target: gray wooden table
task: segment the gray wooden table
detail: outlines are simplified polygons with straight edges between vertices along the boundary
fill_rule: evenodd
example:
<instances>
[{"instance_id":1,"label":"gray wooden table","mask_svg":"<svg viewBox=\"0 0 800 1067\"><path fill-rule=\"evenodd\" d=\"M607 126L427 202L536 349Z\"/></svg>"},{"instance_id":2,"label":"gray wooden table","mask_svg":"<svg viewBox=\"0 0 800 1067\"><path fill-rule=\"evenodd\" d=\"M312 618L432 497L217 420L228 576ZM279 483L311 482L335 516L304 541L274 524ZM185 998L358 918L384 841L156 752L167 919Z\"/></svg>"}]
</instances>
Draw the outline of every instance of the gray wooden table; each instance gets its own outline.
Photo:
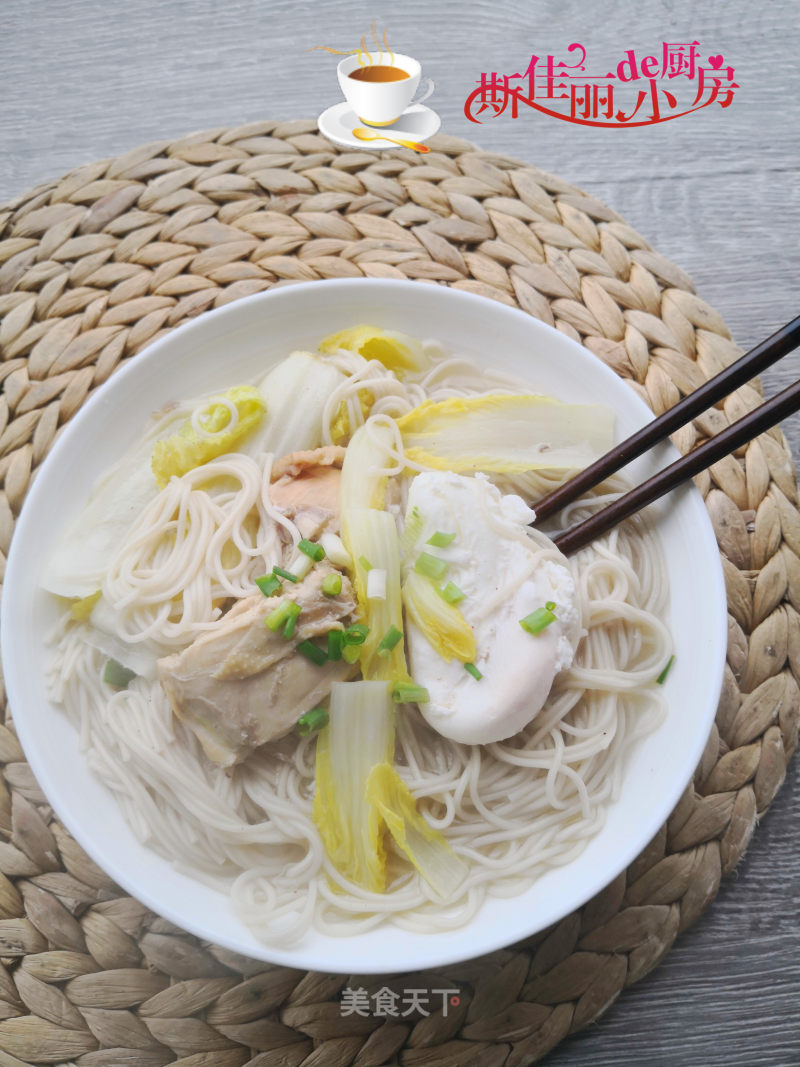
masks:
<instances>
[{"instance_id":1,"label":"gray wooden table","mask_svg":"<svg viewBox=\"0 0 800 1067\"><path fill-rule=\"evenodd\" d=\"M749 347L800 311L800 184L798 180L800 73L795 59L800 43L796 5L789 0L755 4L748 0L716 0L696 7L687 0L611 1L599 8L572 0L510 0L498 6L482 0L395 0L382 14L363 1L318 0L312 9L284 0L135 0L5 0L0 7L0 202L84 162L114 156L143 142L251 120L315 115L338 96L329 55L306 51L316 44L352 48L375 16L394 47L417 56L438 85L433 100L445 131L556 172L607 202L694 278L699 294L722 314L739 344ZM735 876L726 882L711 910L679 941L658 969L623 995L595 1026L558 1046L547 1062L560 1067L591 1061L598 1067L778 1067L800 1063L800 794L797 762ZM583 128L530 112L473 125L465 119L462 105L482 71L523 71L531 55L564 54L573 40L585 45L593 74L614 68L626 49L657 56L662 42L700 42L702 56L723 54L740 87L731 108L712 107L672 122L626 130ZM790 358L764 377L770 390L787 384L800 374L800 357ZM784 425L795 454L800 456L800 415Z\"/></svg>"}]
</instances>

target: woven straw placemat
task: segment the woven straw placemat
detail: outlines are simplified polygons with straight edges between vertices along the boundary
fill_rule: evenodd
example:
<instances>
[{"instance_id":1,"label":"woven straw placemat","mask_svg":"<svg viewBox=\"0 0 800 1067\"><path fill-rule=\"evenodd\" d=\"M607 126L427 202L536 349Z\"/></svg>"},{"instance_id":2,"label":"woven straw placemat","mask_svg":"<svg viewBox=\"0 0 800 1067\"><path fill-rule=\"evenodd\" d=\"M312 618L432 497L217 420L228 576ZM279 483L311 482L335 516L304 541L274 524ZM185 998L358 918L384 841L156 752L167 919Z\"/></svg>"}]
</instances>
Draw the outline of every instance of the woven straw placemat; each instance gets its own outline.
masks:
<instances>
[{"instance_id":1,"label":"woven straw placemat","mask_svg":"<svg viewBox=\"0 0 800 1067\"><path fill-rule=\"evenodd\" d=\"M717 533L728 592L730 635L723 694L714 728L696 775L667 823L631 867L581 910L527 942L438 972L367 980L274 968L197 941L123 894L80 849L54 816L23 758L8 711L0 737L0 1067L67 1062L86 1067L242 1067L382 1067L517 1067L535 1062L566 1036L598 1017L624 988L656 966L677 935L699 916L744 852L758 818L776 794L797 741L800 710L800 529L794 473L783 435L775 428L697 478ZM475 292L520 308L584 343L660 413L740 354L719 315L694 294L691 280L605 205L550 174L444 135L432 139L430 155L338 151L305 119L207 131L80 168L0 207L0 480L0 548L5 555L32 476L65 423L114 369L163 333L205 310L287 281L344 277L408 278ZM458 988L460 1002L443 1012L440 997L429 1000L430 1013L343 1014L342 990L360 986L368 991ZM683 451L761 402L758 385L747 385L675 436Z\"/></svg>"}]
</instances>

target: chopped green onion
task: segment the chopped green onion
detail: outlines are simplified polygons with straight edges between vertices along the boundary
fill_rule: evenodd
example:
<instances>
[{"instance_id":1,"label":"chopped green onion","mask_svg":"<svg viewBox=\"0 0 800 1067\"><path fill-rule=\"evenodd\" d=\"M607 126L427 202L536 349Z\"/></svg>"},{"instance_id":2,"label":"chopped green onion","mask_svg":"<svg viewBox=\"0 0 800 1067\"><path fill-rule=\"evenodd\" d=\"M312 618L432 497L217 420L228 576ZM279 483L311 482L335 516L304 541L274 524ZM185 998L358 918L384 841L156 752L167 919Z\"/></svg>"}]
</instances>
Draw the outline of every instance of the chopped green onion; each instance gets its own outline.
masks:
<instances>
[{"instance_id":1,"label":"chopped green onion","mask_svg":"<svg viewBox=\"0 0 800 1067\"><path fill-rule=\"evenodd\" d=\"M106 662L102 678L103 681L119 689L126 689L131 681L137 676L135 672L125 667L116 660L111 658Z\"/></svg>"},{"instance_id":2,"label":"chopped green onion","mask_svg":"<svg viewBox=\"0 0 800 1067\"><path fill-rule=\"evenodd\" d=\"M309 640L303 640L296 646L296 650L316 665L321 666L327 661L327 655L325 651Z\"/></svg>"},{"instance_id":3,"label":"chopped green onion","mask_svg":"<svg viewBox=\"0 0 800 1067\"><path fill-rule=\"evenodd\" d=\"M552 600L545 603L545 608L549 611L554 613L556 605Z\"/></svg>"},{"instance_id":4,"label":"chopped green onion","mask_svg":"<svg viewBox=\"0 0 800 1067\"><path fill-rule=\"evenodd\" d=\"M473 663L469 662L464 664L464 668L474 679L478 681L482 679L483 675Z\"/></svg>"},{"instance_id":5,"label":"chopped green onion","mask_svg":"<svg viewBox=\"0 0 800 1067\"><path fill-rule=\"evenodd\" d=\"M448 581L446 585L436 590L440 595L448 604L455 605L464 599L466 594L457 586L451 581Z\"/></svg>"},{"instance_id":6,"label":"chopped green onion","mask_svg":"<svg viewBox=\"0 0 800 1067\"><path fill-rule=\"evenodd\" d=\"M305 737L319 730L329 722L329 716L327 711L323 708L315 708L303 714L297 721L296 726L297 730L301 737Z\"/></svg>"},{"instance_id":7,"label":"chopped green onion","mask_svg":"<svg viewBox=\"0 0 800 1067\"><path fill-rule=\"evenodd\" d=\"M299 541L297 548L302 552L309 557L315 562L320 562L325 556L325 551L322 546L304 538Z\"/></svg>"},{"instance_id":8,"label":"chopped green onion","mask_svg":"<svg viewBox=\"0 0 800 1067\"><path fill-rule=\"evenodd\" d=\"M395 703L407 703L414 702L421 703L428 702L430 698L427 689L413 683L397 682L392 690L392 697Z\"/></svg>"},{"instance_id":9,"label":"chopped green onion","mask_svg":"<svg viewBox=\"0 0 800 1067\"><path fill-rule=\"evenodd\" d=\"M378 655L385 657L389 656L391 652L403 637L403 632L393 625L391 625L378 645L376 650Z\"/></svg>"},{"instance_id":10,"label":"chopped green onion","mask_svg":"<svg viewBox=\"0 0 800 1067\"><path fill-rule=\"evenodd\" d=\"M338 573L329 573L322 579L321 587L323 594L327 596L336 596L340 594L342 589L342 576Z\"/></svg>"},{"instance_id":11,"label":"chopped green onion","mask_svg":"<svg viewBox=\"0 0 800 1067\"><path fill-rule=\"evenodd\" d=\"M448 534L438 531L437 531L428 539L426 543L435 547L447 547L455 538L456 534Z\"/></svg>"},{"instance_id":12,"label":"chopped green onion","mask_svg":"<svg viewBox=\"0 0 800 1067\"><path fill-rule=\"evenodd\" d=\"M295 554L289 565L290 571L296 576L298 580L302 581L314 566L314 560L302 552L298 551Z\"/></svg>"},{"instance_id":13,"label":"chopped green onion","mask_svg":"<svg viewBox=\"0 0 800 1067\"><path fill-rule=\"evenodd\" d=\"M519 622L522 628L532 635L537 635L544 631L552 622L556 621L556 617L553 612L549 607L544 607L536 610Z\"/></svg>"},{"instance_id":14,"label":"chopped green onion","mask_svg":"<svg viewBox=\"0 0 800 1067\"><path fill-rule=\"evenodd\" d=\"M365 556L361 555L358 560L359 563L365 572L369 572L372 568L372 565L369 561Z\"/></svg>"},{"instance_id":15,"label":"chopped green onion","mask_svg":"<svg viewBox=\"0 0 800 1067\"><path fill-rule=\"evenodd\" d=\"M422 552L416 562L414 568L416 572L424 576L437 580L441 579L444 575L447 569L448 565L446 561L438 557L432 555L426 552Z\"/></svg>"},{"instance_id":16,"label":"chopped green onion","mask_svg":"<svg viewBox=\"0 0 800 1067\"><path fill-rule=\"evenodd\" d=\"M272 597L277 590L281 588L281 583L279 578L274 574L264 575L255 579L255 583L262 593L267 597Z\"/></svg>"},{"instance_id":17,"label":"chopped green onion","mask_svg":"<svg viewBox=\"0 0 800 1067\"><path fill-rule=\"evenodd\" d=\"M346 645L360 645L364 643L369 632L369 627L363 624L356 623L346 629L343 634L343 643Z\"/></svg>"},{"instance_id":18,"label":"chopped green onion","mask_svg":"<svg viewBox=\"0 0 800 1067\"><path fill-rule=\"evenodd\" d=\"M277 566L273 567L273 574L292 582L296 584L299 580L298 576Z\"/></svg>"},{"instance_id":19,"label":"chopped green onion","mask_svg":"<svg viewBox=\"0 0 800 1067\"><path fill-rule=\"evenodd\" d=\"M294 636L295 628L297 619L301 612L301 606L293 602L289 602L290 608L282 633L284 638L288 640Z\"/></svg>"},{"instance_id":20,"label":"chopped green onion","mask_svg":"<svg viewBox=\"0 0 800 1067\"><path fill-rule=\"evenodd\" d=\"M350 554L346 549L340 537L335 534L326 531L320 535L320 542L325 552L327 558L334 564L343 567L352 567L352 559Z\"/></svg>"},{"instance_id":21,"label":"chopped green onion","mask_svg":"<svg viewBox=\"0 0 800 1067\"><path fill-rule=\"evenodd\" d=\"M671 655L666 665L656 680L657 684L663 685L666 679L672 665L674 661L674 655Z\"/></svg>"},{"instance_id":22,"label":"chopped green onion","mask_svg":"<svg viewBox=\"0 0 800 1067\"><path fill-rule=\"evenodd\" d=\"M355 664L359 659L361 654L362 646L358 645L352 645L344 644L342 650L342 658L349 664Z\"/></svg>"},{"instance_id":23,"label":"chopped green onion","mask_svg":"<svg viewBox=\"0 0 800 1067\"><path fill-rule=\"evenodd\" d=\"M367 600L386 600L387 573L385 569L379 568L372 568L367 575Z\"/></svg>"},{"instance_id":24,"label":"chopped green onion","mask_svg":"<svg viewBox=\"0 0 800 1067\"><path fill-rule=\"evenodd\" d=\"M274 632L281 628L288 620L292 614L293 602L289 600L282 600L280 604L266 617L265 624L270 630Z\"/></svg>"},{"instance_id":25,"label":"chopped green onion","mask_svg":"<svg viewBox=\"0 0 800 1067\"><path fill-rule=\"evenodd\" d=\"M337 661L342 659L343 637L342 631L338 630L330 630L327 635L328 648L327 657L329 661Z\"/></svg>"}]
</instances>

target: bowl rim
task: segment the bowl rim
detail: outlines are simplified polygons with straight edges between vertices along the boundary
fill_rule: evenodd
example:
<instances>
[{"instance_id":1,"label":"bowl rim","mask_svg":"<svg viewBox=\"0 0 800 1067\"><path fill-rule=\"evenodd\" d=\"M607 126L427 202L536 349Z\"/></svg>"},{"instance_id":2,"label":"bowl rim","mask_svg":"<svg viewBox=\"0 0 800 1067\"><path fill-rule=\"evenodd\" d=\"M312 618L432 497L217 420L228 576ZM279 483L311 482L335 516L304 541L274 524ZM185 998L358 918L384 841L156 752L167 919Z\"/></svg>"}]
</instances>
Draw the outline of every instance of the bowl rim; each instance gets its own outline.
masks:
<instances>
[{"instance_id":1,"label":"bowl rim","mask_svg":"<svg viewBox=\"0 0 800 1067\"><path fill-rule=\"evenodd\" d=\"M241 298L180 325L145 348L110 377L71 418L36 474L15 524L0 607L0 653L5 671L9 707L22 708L23 664L11 615L17 597L25 595L24 569L18 563L27 526L37 512L45 481L41 474L58 466L62 454L103 406L110 386L122 393L124 384L139 377L180 337L182 342L206 331L211 321L219 325L263 303L267 315L270 304L288 293L303 294L338 287L344 295L357 290L376 295L392 291L445 293L444 299L471 309L490 308L494 314L513 317L534 331L547 331L585 359L590 358L596 371L618 388L622 379L586 347L523 311L471 292L405 280L345 278L293 283ZM511 935L475 938L475 918L457 932L463 935L458 949L448 940L444 952L435 950L439 934L409 935L427 942L434 951L422 951L418 962L403 965L402 970L419 970L468 960L532 935L580 908L629 866L672 812L696 768L706 744L722 687L727 641L727 600L718 544L704 503L694 484L684 488L701 508L697 546L716 562L709 575L717 604L713 662L706 663L710 674L708 705L700 710L704 729L696 733L685 769L643 821L643 828L635 842L622 849L600 879L555 916L522 926ZM102 847L79 821L51 775L24 710L13 718L25 757L54 812L85 852L127 893L190 934L250 957L281 965L338 973L353 973L354 965L346 959L320 959L312 952L287 950L271 944L251 944L209 930L160 901L157 888L137 884L134 873L104 856ZM643 422L653 419L654 413L632 390L626 402L638 408ZM359 958L358 974L391 973L385 966ZM345 945L347 939L337 938L336 943Z\"/></svg>"}]
</instances>

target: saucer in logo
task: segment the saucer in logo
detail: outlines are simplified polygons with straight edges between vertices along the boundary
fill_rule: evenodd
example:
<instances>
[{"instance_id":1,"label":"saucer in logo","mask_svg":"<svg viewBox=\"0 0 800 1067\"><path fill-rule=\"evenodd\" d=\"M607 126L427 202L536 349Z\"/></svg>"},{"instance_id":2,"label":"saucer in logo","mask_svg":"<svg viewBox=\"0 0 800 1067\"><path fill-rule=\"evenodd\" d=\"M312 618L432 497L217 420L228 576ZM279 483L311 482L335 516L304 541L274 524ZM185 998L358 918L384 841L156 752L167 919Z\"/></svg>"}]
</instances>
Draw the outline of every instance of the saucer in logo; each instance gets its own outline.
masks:
<instances>
[{"instance_id":1,"label":"saucer in logo","mask_svg":"<svg viewBox=\"0 0 800 1067\"><path fill-rule=\"evenodd\" d=\"M420 103L411 105L390 125L383 127L368 127L356 114L349 102L344 101L327 109L319 116L318 125L320 132L330 140L344 147L378 150L397 148L396 144L380 136L382 132L391 137L419 142L423 142L437 132L441 123L439 115L431 109ZM377 139L367 141L357 138L352 131L360 127L370 129L370 133L374 133Z\"/></svg>"}]
</instances>

